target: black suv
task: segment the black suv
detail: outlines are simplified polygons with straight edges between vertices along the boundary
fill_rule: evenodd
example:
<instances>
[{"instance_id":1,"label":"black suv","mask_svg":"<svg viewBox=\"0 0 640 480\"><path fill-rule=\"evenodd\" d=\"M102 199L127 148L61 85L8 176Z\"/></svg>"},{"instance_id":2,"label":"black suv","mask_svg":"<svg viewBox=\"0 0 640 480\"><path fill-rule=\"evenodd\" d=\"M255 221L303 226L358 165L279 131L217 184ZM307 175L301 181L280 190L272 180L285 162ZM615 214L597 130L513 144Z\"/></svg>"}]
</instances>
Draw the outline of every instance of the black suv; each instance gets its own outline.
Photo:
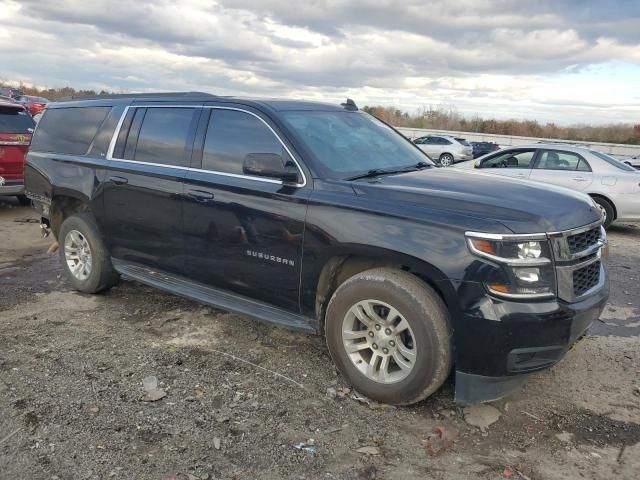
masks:
<instances>
[{"instance_id":1,"label":"black suv","mask_svg":"<svg viewBox=\"0 0 640 480\"><path fill-rule=\"evenodd\" d=\"M512 179L438 168L415 146L389 126L358 110L353 101L335 105L297 101L230 98L198 93L104 96L50 104L36 129L26 166L27 193L60 243L60 257L70 282L81 292L95 293L115 285L120 275L230 311L304 331L324 334L334 363L359 392L384 403L409 404L433 394L455 368L456 399L466 404L501 397L521 382L528 373L554 365L600 314L608 296L607 274L601 255L605 239L600 210L586 195L559 188L537 186Z\"/></svg>"}]
</instances>

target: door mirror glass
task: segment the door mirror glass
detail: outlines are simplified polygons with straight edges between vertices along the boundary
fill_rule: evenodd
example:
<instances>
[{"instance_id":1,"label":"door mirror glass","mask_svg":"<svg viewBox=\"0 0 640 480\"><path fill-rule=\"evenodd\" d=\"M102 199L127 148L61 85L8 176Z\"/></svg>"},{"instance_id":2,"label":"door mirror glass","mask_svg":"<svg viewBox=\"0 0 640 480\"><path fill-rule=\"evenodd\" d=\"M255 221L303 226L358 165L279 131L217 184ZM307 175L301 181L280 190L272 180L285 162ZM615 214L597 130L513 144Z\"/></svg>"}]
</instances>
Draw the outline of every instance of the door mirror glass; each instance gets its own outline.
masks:
<instances>
[{"instance_id":1,"label":"door mirror glass","mask_svg":"<svg viewBox=\"0 0 640 480\"><path fill-rule=\"evenodd\" d=\"M243 173L248 175L278 179L286 183L298 183L299 179L298 171L294 163L290 160L285 161L281 155L270 153L250 153L245 156L243 167Z\"/></svg>"}]
</instances>

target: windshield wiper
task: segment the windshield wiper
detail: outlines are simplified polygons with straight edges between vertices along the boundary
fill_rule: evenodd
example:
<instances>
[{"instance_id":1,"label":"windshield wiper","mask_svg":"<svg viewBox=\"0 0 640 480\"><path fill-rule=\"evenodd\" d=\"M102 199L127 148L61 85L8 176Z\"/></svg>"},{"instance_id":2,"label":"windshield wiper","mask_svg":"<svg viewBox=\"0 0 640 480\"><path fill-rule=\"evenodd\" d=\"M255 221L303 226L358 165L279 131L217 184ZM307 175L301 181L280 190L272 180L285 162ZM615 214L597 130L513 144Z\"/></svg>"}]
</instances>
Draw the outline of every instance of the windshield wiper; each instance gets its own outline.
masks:
<instances>
[{"instance_id":1,"label":"windshield wiper","mask_svg":"<svg viewBox=\"0 0 640 480\"><path fill-rule=\"evenodd\" d=\"M385 175L389 175L408 172L432 167L433 165L422 161L410 166L392 168L390 169L372 169L365 173L356 175L345 179L349 181L355 180L375 177Z\"/></svg>"}]
</instances>

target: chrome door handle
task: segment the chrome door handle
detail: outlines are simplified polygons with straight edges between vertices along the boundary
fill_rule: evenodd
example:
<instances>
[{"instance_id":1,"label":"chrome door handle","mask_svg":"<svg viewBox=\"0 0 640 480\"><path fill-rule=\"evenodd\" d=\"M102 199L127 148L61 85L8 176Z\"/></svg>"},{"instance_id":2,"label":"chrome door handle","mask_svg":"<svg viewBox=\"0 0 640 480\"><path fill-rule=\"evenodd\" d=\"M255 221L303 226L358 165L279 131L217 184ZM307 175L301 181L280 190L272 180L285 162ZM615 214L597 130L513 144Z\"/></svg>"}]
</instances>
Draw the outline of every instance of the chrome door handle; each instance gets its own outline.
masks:
<instances>
[{"instance_id":1,"label":"chrome door handle","mask_svg":"<svg viewBox=\"0 0 640 480\"><path fill-rule=\"evenodd\" d=\"M524 178L527 176L524 174L522 174L518 173L520 174L515 174L514 177L520 178Z\"/></svg>"},{"instance_id":2,"label":"chrome door handle","mask_svg":"<svg viewBox=\"0 0 640 480\"><path fill-rule=\"evenodd\" d=\"M128 179L124 177L118 176L111 176L109 180L116 185L124 185L128 183Z\"/></svg>"},{"instance_id":3,"label":"chrome door handle","mask_svg":"<svg viewBox=\"0 0 640 480\"><path fill-rule=\"evenodd\" d=\"M582 177L573 177L572 180L580 182L589 181L586 178Z\"/></svg>"},{"instance_id":4,"label":"chrome door handle","mask_svg":"<svg viewBox=\"0 0 640 480\"><path fill-rule=\"evenodd\" d=\"M201 202L206 202L215 198L213 193L201 190L189 190L187 194L190 197L196 201Z\"/></svg>"}]
</instances>

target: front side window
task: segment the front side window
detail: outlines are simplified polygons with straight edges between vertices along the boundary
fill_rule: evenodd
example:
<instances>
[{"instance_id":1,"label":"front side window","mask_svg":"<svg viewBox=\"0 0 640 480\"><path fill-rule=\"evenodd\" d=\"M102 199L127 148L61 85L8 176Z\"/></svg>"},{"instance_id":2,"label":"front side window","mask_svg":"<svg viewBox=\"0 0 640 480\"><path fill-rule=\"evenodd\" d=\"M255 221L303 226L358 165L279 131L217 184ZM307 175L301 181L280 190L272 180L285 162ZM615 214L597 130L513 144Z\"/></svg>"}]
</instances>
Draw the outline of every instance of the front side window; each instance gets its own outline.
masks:
<instances>
[{"instance_id":1,"label":"front side window","mask_svg":"<svg viewBox=\"0 0 640 480\"><path fill-rule=\"evenodd\" d=\"M290 130L310 153L316 167L330 178L349 178L376 169L389 169L407 167L418 164L434 164L425 154L404 137L382 122L367 114L361 112L339 111L289 111L281 113L281 117Z\"/></svg>"},{"instance_id":2,"label":"front side window","mask_svg":"<svg viewBox=\"0 0 640 480\"><path fill-rule=\"evenodd\" d=\"M186 165L186 149L193 119L196 110L192 108L161 107L163 108L147 108L143 119L141 108L134 117L130 135L135 134L137 120L142 121L138 136L133 159L138 161L168 165L182 166ZM125 151L125 157L128 157L129 139Z\"/></svg>"},{"instance_id":3,"label":"front side window","mask_svg":"<svg viewBox=\"0 0 640 480\"><path fill-rule=\"evenodd\" d=\"M258 118L246 112L222 109L212 109L207 130L203 152L202 163L203 169L219 172L243 175L243 163L249 154L275 154L284 157L285 153L283 146L270 129Z\"/></svg>"},{"instance_id":4,"label":"front side window","mask_svg":"<svg viewBox=\"0 0 640 480\"><path fill-rule=\"evenodd\" d=\"M588 164L577 154L570 152L545 150L542 153L535 167L537 169L555 170L584 171L590 171Z\"/></svg>"},{"instance_id":5,"label":"front side window","mask_svg":"<svg viewBox=\"0 0 640 480\"><path fill-rule=\"evenodd\" d=\"M519 151L515 151L509 151L500 153L483 161L480 168L530 168L532 160L536 150L525 150Z\"/></svg>"}]
</instances>

